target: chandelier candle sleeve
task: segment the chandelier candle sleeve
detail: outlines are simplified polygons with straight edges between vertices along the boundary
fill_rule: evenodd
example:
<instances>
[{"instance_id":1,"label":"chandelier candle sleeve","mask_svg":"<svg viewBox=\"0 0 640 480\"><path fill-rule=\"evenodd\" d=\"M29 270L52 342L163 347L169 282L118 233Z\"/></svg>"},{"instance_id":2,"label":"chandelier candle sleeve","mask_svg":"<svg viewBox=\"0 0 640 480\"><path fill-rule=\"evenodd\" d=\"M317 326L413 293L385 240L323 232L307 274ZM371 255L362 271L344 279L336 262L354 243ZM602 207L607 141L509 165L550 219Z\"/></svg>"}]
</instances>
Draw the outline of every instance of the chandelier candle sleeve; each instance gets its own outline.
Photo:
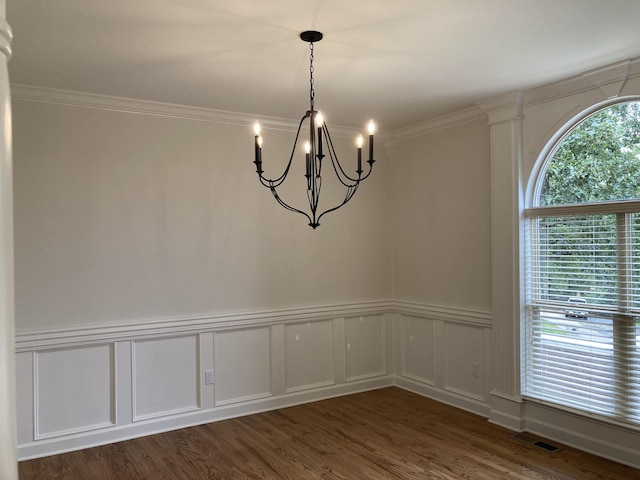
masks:
<instances>
[{"instance_id":1,"label":"chandelier candle sleeve","mask_svg":"<svg viewBox=\"0 0 640 480\"><path fill-rule=\"evenodd\" d=\"M369 162L372 163L374 162L373 155L374 143L374 139L375 125L373 121L374 120L370 120L368 125L369 139Z\"/></svg>"},{"instance_id":2,"label":"chandelier candle sleeve","mask_svg":"<svg viewBox=\"0 0 640 480\"><path fill-rule=\"evenodd\" d=\"M363 138L360 134L357 138L357 172L359 176L362 174L362 152Z\"/></svg>"},{"instance_id":3,"label":"chandelier candle sleeve","mask_svg":"<svg viewBox=\"0 0 640 480\"><path fill-rule=\"evenodd\" d=\"M324 155L323 155L322 132L322 128L324 119L321 112L317 112L315 115L315 123L317 128L318 146L318 155L319 159L322 159Z\"/></svg>"},{"instance_id":4,"label":"chandelier candle sleeve","mask_svg":"<svg viewBox=\"0 0 640 480\"><path fill-rule=\"evenodd\" d=\"M261 132L261 128L259 122L255 122L254 126L255 140L255 158L254 162L256 166L256 170L259 175L262 173L261 164L261 158L262 138L260 134Z\"/></svg>"},{"instance_id":5,"label":"chandelier candle sleeve","mask_svg":"<svg viewBox=\"0 0 640 480\"><path fill-rule=\"evenodd\" d=\"M312 170L310 150L311 150L309 141L308 143L307 141L304 146L306 155L306 176L309 183L312 175L311 170L312 172Z\"/></svg>"}]
</instances>

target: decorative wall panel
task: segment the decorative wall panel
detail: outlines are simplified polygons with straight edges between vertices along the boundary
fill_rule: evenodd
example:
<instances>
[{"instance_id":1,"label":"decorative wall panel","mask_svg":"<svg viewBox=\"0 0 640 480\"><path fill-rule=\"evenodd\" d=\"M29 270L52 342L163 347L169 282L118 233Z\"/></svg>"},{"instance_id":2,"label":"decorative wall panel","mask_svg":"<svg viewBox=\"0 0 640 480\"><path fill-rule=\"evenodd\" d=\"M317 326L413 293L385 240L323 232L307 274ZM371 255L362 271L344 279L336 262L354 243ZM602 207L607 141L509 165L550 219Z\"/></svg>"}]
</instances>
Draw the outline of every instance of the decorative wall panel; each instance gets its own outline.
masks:
<instances>
[{"instance_id":1,"label":"decorative wall panel","mask_svg":"<svg viewBox=\"0 0 640 480\"><path fill-rule=\"evenodd\" d=\"M113 345L98 345L80 348L35 352L34 356L35 430L34 439L41 439L106 427L114 424L114 384Z\"/></svg>"},{"instance_id":2,"label":"decorative wall panel","mask_svg":"<svg viewBox=\"0 0 640 480\"><path fill-rule=\"evenodd\" d=\"M334 384L333 321L318 321L285 326L285 381L286 391L290 392Z\"/></svg>"},{"instance_id":3,"label":"decorative wall panel","mask_svg":"<svg viewBox=\"0 0 640 480\"><path fill-rule=\"evenodd\" d=\"M198 386L199 372L198 335L191 335L182 337L166 338L132 342L133 388L134 421L166 415L198 409Z\"/></svg>"},{"instance_id":4,"label":"decorative wall panel","mask_svg":"<svg viewBox=\"0 0 640 480\"><path fill-rule=\"evenodd\" d=\"M485 354L484 329L469 325L449 323L445 327L445 389L478 400L485 400L485 372L487 365Z\"/></svg>"},{"instance_id":5,"label":"decorative wall panel","mask_svg":"<svg viewBox=\"0 0 640 480\"><path fill-rule=\"evenodd\" d=\"M383 315L373 316L350 318L345 319L345 363L346 381L352 381L386 374L385 341L385 320Z\"/></svg>"},{"instance_id":6,"label":"decorative wall panel","mask_svg":"<svg viewBox=\"0 0 640 480\"><path fill-rule=\"evenodd\" d=\"M435 353L434 320L410 316L405 316L402 320L402 340L401 374L407 377L429 384L435 384Z\"/></svg>"},{"instance_id":7,"label":"decorative wall panel","mask_svg":"<svg viewBox=\"0 0 640 480\"><path fill-rule=\"evenodd\" d=\"M215 394L215 405L221 405L265 397L271 395L270 366L270 327L219 332L215 333L214 340Z\"/></svg>"}]
</instances>

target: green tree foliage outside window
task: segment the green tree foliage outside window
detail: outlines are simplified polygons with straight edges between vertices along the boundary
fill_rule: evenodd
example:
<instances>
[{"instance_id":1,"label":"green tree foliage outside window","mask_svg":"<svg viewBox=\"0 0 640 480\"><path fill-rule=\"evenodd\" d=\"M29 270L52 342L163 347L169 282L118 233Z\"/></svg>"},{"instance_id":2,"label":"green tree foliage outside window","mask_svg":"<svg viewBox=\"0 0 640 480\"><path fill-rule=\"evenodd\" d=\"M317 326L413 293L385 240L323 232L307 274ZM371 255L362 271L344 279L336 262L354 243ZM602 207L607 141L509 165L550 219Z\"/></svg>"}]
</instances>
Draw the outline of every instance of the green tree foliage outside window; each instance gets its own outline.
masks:
<instances>
[{"instance_id":1,"label":"green tree foliage outside window","mask_svg":"<svg viewBox=\"0 0 640 480\"><path fill-rule=\"evenodd\" d=\"M640 199L640 102L625 102L608 107L594 113L578 124L562 139L547 165L537 204L543 206L581 204L599 202ZM616 296L610 284L616 277L615 239L616 225L616 215L557 218L549 217L540 219L539 231L549 243L551 250L541 266L544 274L554 278L554 286L547 291L549 299L564 300L572 296L585 296L590 303L609 305L616 303ZM640 256L638 238L633 241L633 256L635 262ZM637 217L636 213L633 232L637 232ZM634 286L638 288L638 279L633 277Z\"/></svg>"},{"instance_id":2,"label":"green tree foliage outside window","mask_svg":"<svg viewBox=\"0 0 640 480\"><path fill-rule=\"evenodd\" d=\"M548 165L539 200L541 206L585 203L617 200L640 199L640 102L627 102L608 107L593 114L576 126L561 143Z\"/></svg>"}]
</instances>

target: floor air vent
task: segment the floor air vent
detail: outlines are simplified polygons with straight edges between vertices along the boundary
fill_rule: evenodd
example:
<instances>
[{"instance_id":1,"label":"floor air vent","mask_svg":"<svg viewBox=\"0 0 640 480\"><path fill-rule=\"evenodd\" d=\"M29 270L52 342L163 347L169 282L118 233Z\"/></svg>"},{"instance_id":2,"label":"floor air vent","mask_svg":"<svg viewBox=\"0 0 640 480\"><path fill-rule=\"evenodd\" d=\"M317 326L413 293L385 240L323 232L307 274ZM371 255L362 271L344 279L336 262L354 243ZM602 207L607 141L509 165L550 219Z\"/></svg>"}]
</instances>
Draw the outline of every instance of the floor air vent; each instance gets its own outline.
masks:
<instances>
[{"instance_id":1,"label":"floor air vent","mask_svg":"<svg viewBox=\"0 0 640 480\"><path fill-rule=\"evenodd\" d=\"M524 432L522 433L518 433L512 437L518 440L530 444L546 451L553 453L560 451L560 448L554 445L534 437Z\"/></svg>"}]
</instances>

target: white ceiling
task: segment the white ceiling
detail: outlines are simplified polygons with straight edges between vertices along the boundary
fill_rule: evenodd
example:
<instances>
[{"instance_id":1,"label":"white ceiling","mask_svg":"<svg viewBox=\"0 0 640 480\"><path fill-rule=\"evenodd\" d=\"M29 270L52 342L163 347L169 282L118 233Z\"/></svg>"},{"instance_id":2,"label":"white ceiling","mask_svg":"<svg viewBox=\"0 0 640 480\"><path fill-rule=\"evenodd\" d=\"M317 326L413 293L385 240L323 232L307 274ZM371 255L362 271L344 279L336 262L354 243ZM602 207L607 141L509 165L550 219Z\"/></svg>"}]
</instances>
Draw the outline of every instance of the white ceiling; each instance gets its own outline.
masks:
<instances>
[{"instance_id":1,"label":"white ceiling","mask_svg":"<svg viewBox=\"0 0 640 480\"><path fill-rule=\"evenodd\" d=\"M382 129L396 129L463 108L501 93L548 83L628 58L640 56L640 0L7 0L7 19L14 32L13 55L8 68L13 83L295 119L307 111L309 91L309 45L298 38L300 31L311 29L322 31L326 37L315 45L315 81L316 107L322 110L330 124L359 127L374 116Z\"/></svg>"}]
</instances>

